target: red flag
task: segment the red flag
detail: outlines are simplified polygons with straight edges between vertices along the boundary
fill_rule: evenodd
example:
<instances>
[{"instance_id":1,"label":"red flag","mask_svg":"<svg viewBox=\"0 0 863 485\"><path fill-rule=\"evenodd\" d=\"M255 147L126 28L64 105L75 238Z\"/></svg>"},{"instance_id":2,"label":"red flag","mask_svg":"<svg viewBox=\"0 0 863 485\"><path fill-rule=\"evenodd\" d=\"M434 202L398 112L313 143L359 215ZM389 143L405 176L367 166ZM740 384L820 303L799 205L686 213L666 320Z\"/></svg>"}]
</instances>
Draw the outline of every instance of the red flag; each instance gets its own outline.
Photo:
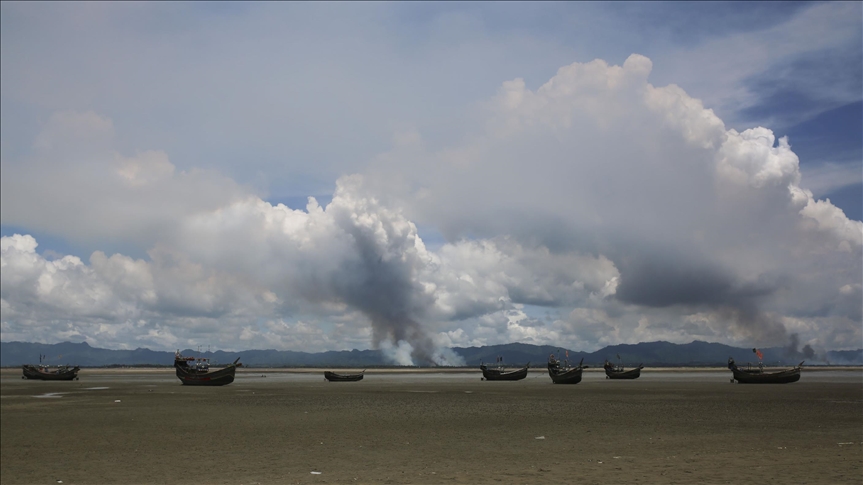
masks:
<instances>
[{"instance_id":1,"label":"red flag","mask_svg":"<svg viewBox=\"0 0 863 485\"><path fill-rule=\"evenodd\" d=\"M763 354L759 349L755 348L754 347L753 351L757 356L760 359L758 360L762 360L763 358Z\"/></svg>"}]
</instances>

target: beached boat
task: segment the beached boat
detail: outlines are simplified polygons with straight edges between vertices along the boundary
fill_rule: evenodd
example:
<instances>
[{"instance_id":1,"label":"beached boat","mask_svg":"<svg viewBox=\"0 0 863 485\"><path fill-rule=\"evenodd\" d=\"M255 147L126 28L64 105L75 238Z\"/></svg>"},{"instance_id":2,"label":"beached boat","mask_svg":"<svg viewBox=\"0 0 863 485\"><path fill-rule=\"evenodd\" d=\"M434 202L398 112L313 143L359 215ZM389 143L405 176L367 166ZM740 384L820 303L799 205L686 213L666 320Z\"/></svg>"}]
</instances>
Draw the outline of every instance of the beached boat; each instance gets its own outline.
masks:
<instances>
[{"instance_id":1,"label":"beached boat","mask_svg":"<svg viewBox=\"0 0 863 485\"><path fill-rule=\"evenodd\" d=\"M583 366L583 358L577 367L570 367L565 363L562 367L558 360L554 359L550 359L548 363L548 373L554 384L576 384L581 382L583 369L588 368L588 366Z\"/></svg>"},{"instance_id":2,"label":"beached boat","mask_svg":"<svg viewBox=\"0 0 863 485\"><path fill-rule=\"evenodd\" d=\"M791 369L774 372L764 372L762 365L755 368L750 367L746 369L739 368L736 364L733 358L729 358L728 367L733 373L732 383L735 379L739 383L791 383L799 380L803 362Z\"/></svg>"},{"instance_id":3,"label":"beached boat","mask_svg":"<svg viewBox=\"0 0 863 485\"><path fill-rule=\"evenodd\" d=\"M359 381L363 379L365 370L364 369L361 373L357 374L339 374L334 372L326 371L324 372L324 376L327 381L332 382L354 382Z\"/></svg>"},{"instance_id":4,"label":"beached boat","mask_svg":"<svg viewBox=\"0 0 863 485\"><path fill-rule=\"evenodd\" d=\"M23 374L22 379L47 380L56 380L65 381L78 379L77 375L80 369L78 366L71 367L67 366L59 366L53 369L46 365L41 365L37 366L31 365L22 365Z\"/></svg>"},{"instance_id":5,"label":"beached boat","mask_svg":"<svg viewBox=\"0 0 863 485\"><path fill-rule=\"evenodd\" d=\"M637 379L640 375L641 369L643 369L643 365L639 364L636 368L626 371L623 366L617 366L606 360L604 367L607 379Z\"/></svg>"},{"instance_id":6,"label":"beached boat","mask_svg":"<svg viewBox=\"0 0 863 485\"><path fill-rule=\"evenodd\" d=\"M484 364L481 364L480 368L483 374L483 379L491 381L511 381L520 380L526 378L528 372L529 362L524 368L511 371L505 371L503 367L494 368L490 368Z\"/></svg>"},{"instance_id":7,"label":"beached boat","mask_svg":"<svg viewBox=\"0 0 863 485\"><path fill-rule=\"evenodd\" d=\"M237 358L232 364L228 364L225 368L213 371L209 370L209 359L204 358L186 357L182 356L178 351L175 355L175 359L174 366L176 370L176 375L181 381L183 385L214 386L220 386L229 384L234 381L235 374L237 367L242 366Z\"/></svg>"}]
</instances>

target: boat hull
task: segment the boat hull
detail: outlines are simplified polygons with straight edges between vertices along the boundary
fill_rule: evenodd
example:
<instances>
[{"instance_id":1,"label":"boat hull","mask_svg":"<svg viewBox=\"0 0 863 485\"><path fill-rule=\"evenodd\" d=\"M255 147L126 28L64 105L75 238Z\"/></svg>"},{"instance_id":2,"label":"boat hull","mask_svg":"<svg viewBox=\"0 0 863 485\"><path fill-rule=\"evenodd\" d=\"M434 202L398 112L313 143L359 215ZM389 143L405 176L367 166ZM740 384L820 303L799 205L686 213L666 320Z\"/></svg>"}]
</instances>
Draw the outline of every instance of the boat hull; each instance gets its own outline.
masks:
<instances>
[{"instance_id":1,"label":"boat hull","mask_svg":"<svg viewBox=\"0 0 863 485\"><path fill-rule=\"evenodd\" d=\"M733 359L729 359L728 368L733 372L733 379L739 383L754 384L785 384L799 381L802 367L802 363L793 369L774 372L764 372L760 369L756 370L747 370L741 369L734 363Z\"/></svg>"},{"instance_id":2,"label":"boat hull","mask_svg":"<svg viewBox=\"0 0 863 485\"><path fill-rule=\"evenodd\" d=\"M340 374L328 371L325 371L324 374L325 379L330 382L355 382L359 381L363 379L364 375L363 373L357 374Z\"/></svg>"},{"instance_id":3,"label":"boat hull","mask_svg":"<svg viewBox=\"0 0 863 485\"><path fill-rule=\"evenodd\" d=\"M204 372L188 371L181 368L176 368L176 375L181 381L183 385L198 386L221 386L229 384L234 381L236 369L236 365L230 365L226 368L210 372Z\"/></svg>"},{"instance_id":4,"label":"boat hull","mask_svg":"<svg viewBox=\"0 0 863 485\"><path fill-rule=\"evenodd\" d=\"M639 378L642 367L640 365L639 367L632 369L628 371L615 371L609 368L605 368L605 372L608 379L617 379L630 380Z\"/></svg>"},{"instance_id":5,"label":"boat hull","mask_svg":"<svg viewBox=\"0 0 863 485\"><path fill-rule=\"evenodd\" d=\"M755 372L748 372L738 369L732 369L733 375L733 379L739 383L756 384L783 384L797 382L800 378L800 369L795 369L771 373Z\"/></svg>"},{"instance_id":6,"label":"boat hull","mask_svg":"<svg viewBox=\"0 0 863 485\"><path fill-rule=\"evenodd\" d=\"M563 369L556 365L548 364L548 373L554 384L577 384L582 381L583 368L581 366L569 369Z\"/></svg>"},{"instance_id":7,"label":"boat hull","mask_svg":"<svg viewBox=\"0 0 863 485\"><path fill-rule=\"evenodd\" d=\"M26 379L39 380L62 381L69 381L77 379L77 375L80 369L79 367L76 367L62 371L54 372L45 372L34 366L30 365L22 365L23 376L22 377Z\"/></svg>"},{"instance_id":8,"label":"boat hull","mask_svg":"<svg viewBox=\"0 0 863 485\"><path fill-rule=\"evenodd\" d=\"M514 381L521 380L527 377L528 370L528 366L514 371L506 372L495 369L489 369L486 365L481 365L480 368L483 374L483 379L491 381Z\"/></svg>"}]
</instances>

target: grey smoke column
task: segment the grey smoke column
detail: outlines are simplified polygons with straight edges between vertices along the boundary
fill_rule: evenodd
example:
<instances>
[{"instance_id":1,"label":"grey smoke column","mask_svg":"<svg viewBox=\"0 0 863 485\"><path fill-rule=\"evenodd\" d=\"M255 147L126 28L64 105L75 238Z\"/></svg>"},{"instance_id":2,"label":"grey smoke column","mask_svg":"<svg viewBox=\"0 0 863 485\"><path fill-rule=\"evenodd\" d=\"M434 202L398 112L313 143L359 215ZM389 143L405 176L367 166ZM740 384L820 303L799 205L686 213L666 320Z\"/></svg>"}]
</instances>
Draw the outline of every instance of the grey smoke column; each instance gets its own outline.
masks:
<instances>
[{"instance_id":1,"label":"grey smoke column","mask_svg":"<svg viewBox=\"0 0 863 485\"><path fill-rule=\"evenodd\" d=\"M334 293L347 304L363 312L372 321L373 345L378 348L386 341L394 343L405 341L413 347L412 358L416 364L434 363L435 344L418 322L428 307L434 304L434 297L425 293L416 278L419 268L425 263L417 249L415 228L399 216L393 220L386 217L388 213L372 201L364 199L360 205L363 210L370 204L375 210L351 212L341 205L333 204L326 209L334 211L334 218L338 226L350 237L356 250L355 257L345 261L333 277L331 284Z\"/></svg>"}]
</instances>

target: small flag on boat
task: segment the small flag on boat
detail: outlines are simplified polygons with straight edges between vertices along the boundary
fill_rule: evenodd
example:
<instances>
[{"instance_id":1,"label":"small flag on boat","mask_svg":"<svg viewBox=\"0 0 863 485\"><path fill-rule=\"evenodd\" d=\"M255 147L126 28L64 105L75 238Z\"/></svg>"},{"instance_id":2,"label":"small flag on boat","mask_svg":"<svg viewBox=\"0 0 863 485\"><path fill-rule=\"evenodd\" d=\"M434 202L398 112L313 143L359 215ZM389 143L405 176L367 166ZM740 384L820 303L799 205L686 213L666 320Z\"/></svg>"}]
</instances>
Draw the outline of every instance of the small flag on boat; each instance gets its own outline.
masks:
<instances>
[{"instance_id":1,"label":"small flag on boat","mask_svg":"<svg viewBox=\"0 0 863 485\"><path fill-rule=\"evenodd\" d=\"M619 354L620 353L616 354L617 357L620 361L621 358Z\"/></svg>"},{"instance_id":2,"label":"small flag on boat","mask_svg":"<svg viewBox=\"0 0 863 485\"><path fill-rule=\"evenodd\" d=\"M756 354L760 361L761 360L763 359L763 354L759 349L755 348L753 348L753 352Z\"/></svg>"},{"instance_id":3,"label":"small flag on boat","mask_svg":"<svg viewBox=\"0 0 863 485\"><path fill-rule=\"evenodd\" d=\"M566 350L565 353L567 360L568 358L568 350Z\"/></svg>"}]
</instances>

